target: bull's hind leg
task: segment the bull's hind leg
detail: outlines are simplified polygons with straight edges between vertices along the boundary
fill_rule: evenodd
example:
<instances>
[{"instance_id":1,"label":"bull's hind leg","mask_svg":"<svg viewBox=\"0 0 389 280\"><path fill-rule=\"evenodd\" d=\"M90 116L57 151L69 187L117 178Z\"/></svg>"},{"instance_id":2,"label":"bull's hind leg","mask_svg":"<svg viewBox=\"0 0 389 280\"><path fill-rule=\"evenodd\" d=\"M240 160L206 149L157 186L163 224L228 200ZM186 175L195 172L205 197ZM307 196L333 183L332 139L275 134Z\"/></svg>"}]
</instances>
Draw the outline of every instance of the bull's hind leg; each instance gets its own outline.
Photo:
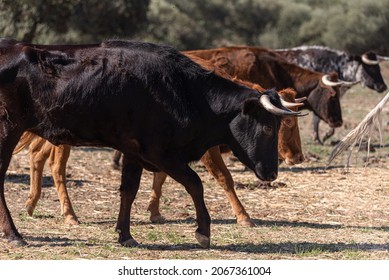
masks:
<instances>
[{"instance_id":1,"label":"bull's hind leg","mask_svg":"<svg viewBox=\"0 0 389 280\"><path fill-rule=\"evenodd\" d=\"M195 236L199 243L203 248L210 248L210 224L211 220L207 209L204 200L204 191L202 183L199 177L188 165L184 165L180 162L173 166L173 162L169 162L167 167L164 171L175 180L183 185L188 193L189 193L194 203L196 211L196 219L198 227L195 232Z\"/></svg>"},{"instance_id":2,"label":"bull's hind leg","mask_svg":"<svg viewBox=\"0 0 389 280\"><path fill-rule=\"evenodd\" d=\"M251 220L249 216L244 207L237 196L236 192L235 192L233 179L224 162L221 155L220 150L218 146L213 147L206 152L201 159L207 169L217 181L223 188L225 192L229 202L237 219L237 223L243 226L254 227L255 225Z\"/></svg>"},{"instance_id":3,"label":"bull's hind leg","mask_svg":"<svg viewBox=\"0 0 389 280\"><path fill-rule=\"evenodd\" d=\"M61 213L65 219L65 223L76 225L78 224L78 220L73 208L67 191L66 184L66 167L70 154L71 147L68 145L55 146L46 141L46 145L52 146L50 155L49 159L49 163L57 192L60 201L61 207Z\"/></svg>"},{"instance_id":4,"label":"bull's hind leg","mask_svg":"<svg viewBox=\"0 0 389 280\"><path fill-rule=\"evenodd\" d=\"M150 218L151 222L156 223L163 223L166 219L160 214L159 207L160 198L162 194L162 186L165 181L167 176L166 173L162 172L154 172L152 190L150 196L149 205L147 210L150 211Z\"/></svg>"},{"instance_id":5,"label":"bull's hind leg","mask_svg":"<svg viewBox=\"0 0 389 280\"><path fill-rule=\"evenodd\" d=\"M117 225L116 230L119 234L119 242L124 246L128 247L137 246L138 244L131 235L130 230L130 216L132 204L138 191L142 172L143 168L136 161L125 155L124 154L122 164L122 173L121 184L120 189L121 201Z\"/></svg>"}]
</instances>

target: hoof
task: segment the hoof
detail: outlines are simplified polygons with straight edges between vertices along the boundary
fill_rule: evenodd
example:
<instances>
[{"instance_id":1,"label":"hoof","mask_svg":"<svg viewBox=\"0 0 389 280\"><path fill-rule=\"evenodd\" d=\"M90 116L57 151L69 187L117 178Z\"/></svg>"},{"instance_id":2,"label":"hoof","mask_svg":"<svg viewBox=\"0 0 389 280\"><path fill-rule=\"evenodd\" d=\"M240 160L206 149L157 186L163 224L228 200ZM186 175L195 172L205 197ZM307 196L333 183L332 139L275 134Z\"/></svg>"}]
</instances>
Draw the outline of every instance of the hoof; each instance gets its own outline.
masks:
<instances>
[{"instance_id":1,"label":"hoof","mask_svg":"<svg viewBox=\"0 0 389 280\"><path fill-rule=\"evenodd\" d=\"M76 216L67 216L69 217L65 217L65 224L73 225L74 226L79 225L79 222Z\"/></svg>"},{"instance_id":2,"label":"hoof","mask_svg":"<svg viewBox=\"0 0 389 280\"><path fill-rule=\"evenodd\" d=\"M26 209L29 216L33 216L34 208L36 207L34 207L28 203L26 203Z\"/></svg>"},{"instance_id":3,"label":"hoof","mask_svg":"<svg viewBox=\"0 0 389 280\"><path fill-rule=\"evenodd\" d=\"M166 222L166 220L162 215L158 214L159 215L150 216L150 221L153 223L158 224L162 224Z\"/></svg>"},{"instance_id":4,"label":"hoof","mask_svg":"<svg viewBox=\"0 0 389 280\"><path fill-rule=\"evenodd\" d=\"M250 219L246 220L248 219L240 221L239 220L238 224L243 227L256 227L255 223L253 223Z\"/></svg>"},{"instance_id":5,"label":"hoof","mask_svg":"<svg viewBox=\"0 0 389 280\"><path fill-rule=\"evenodd\" d=\"M196 231L195 236L201 247L206 249L210 248L210 238L197 232Z\"/></svg>"},{"instance_id":6,"label":"hoof","mask_svg":"<svg viewBox=\"0 0 389 280\"><path fill-rule=\"evenodd\" d=\"M8 241L11 246L14 247L23 247L27 245L27 242L22 239L13 239Z\"/></svg>"},{"instance_id":7,"label":"hoof","mask_svg":"<svg viewBox=\"0 0 389 280\"><path fill-rule=\"evenodd\" d=\"M121 242L121 245L125 247L138 247L139 245L139 243L133 239L131 239L133 238L129 239L123 242Z\"/></svg>"}]
</instances>

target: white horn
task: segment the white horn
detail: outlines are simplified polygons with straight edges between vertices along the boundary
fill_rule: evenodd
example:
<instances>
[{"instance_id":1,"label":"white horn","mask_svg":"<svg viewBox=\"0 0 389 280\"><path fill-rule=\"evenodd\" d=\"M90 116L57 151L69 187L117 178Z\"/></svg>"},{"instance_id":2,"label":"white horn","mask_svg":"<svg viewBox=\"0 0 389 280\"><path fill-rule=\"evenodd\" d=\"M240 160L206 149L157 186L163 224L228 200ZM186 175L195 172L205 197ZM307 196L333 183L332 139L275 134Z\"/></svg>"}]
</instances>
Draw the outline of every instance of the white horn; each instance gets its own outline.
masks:
<instances>
[{"instance_id":1,"label":"white horn","mask_svg":"<svg viewBox=\"0 0 389 280\"><path fill-rule=\"evenodd\" d=\"M364 63L368 65L376 65L380 62L377 60L372 60L367 57L367 54L363 54L361 57L361 58L363 62Z\"/></svg>"},{"instance_id":2,"label":"white horn","mask_svg":"<svg viewBox=\"0 0 389 280\"><path fill-rule=\"evenodd\" d=\"M359 79L358 81L348 81L350 82L341 80L339 81L343 83L341 84L345 86L350 86L360 83Z\"/></svg>"},{"instance_id":3,"label":"white horn","mask_svg":"<svg viewBox=\"0 0 389 280\"><path fill-rule=\"evenodd\" d=\"M324 85L330 86L332 87L341 85L344 83L337 81L339 82L334 82L329 79L329 75L323 75L322 77L322 81Z\"/></svg>"},{"instance_id":4,"label":"white horn","mask_svg":"<svg viewBox=\"0 0 389 280\"><path fill-rule=\"evenodd\" d=\"M282 98L280 98L281 102L281 104L285 107L290 109L295 107L299 107L305 105L302 103L296 103L287 101Z\"/></svg>"},{"instance_id":5,"label":"white horn","mask_svg":"<svg viewBox=\"0 0 389 280\"><path fill-rule=\"evenodd\" d=\"M295 102L299 103L303 103L302 102L307 100L307 97L303 97L299 98L295 98Z\"/></svg>"},{"instance_id":6,"label":"white horn","mask_svg":"<svg viewBox=\"0 0 389 280\"><path fill-rule=\"evenodd\" d=\"M327 85L328 86L334 87L335 86L351 86L359 83L361 81L352 81L348 82L348 81L339 80L336 82L334 82L329 79L329 75L323 75L322 80L323 84Z\"/></svg>"},{"instance_id":7,"label":"white horn","mask_svg":"<svg viewBox=\"0 0 389 280\"><path fill-rule=\"evenodd\" d=\"M279 108L272 104L268 95L264 94L260 97L259 101L267 111L274 114L280 116L295 115L299 115L302 113L300 112L292 111L288 109L283 109Z\"/></svg>"},{"instance_id":8,"label":"white horn","mask_svg":"<svg viewBox=\"0 0 389 280\"><path fill-rule=\"evenodd\" d=\"M389 57L381 56L377 55L378 62L379 61L388 61L389 59Z\"/></svg>"}]
</instances>

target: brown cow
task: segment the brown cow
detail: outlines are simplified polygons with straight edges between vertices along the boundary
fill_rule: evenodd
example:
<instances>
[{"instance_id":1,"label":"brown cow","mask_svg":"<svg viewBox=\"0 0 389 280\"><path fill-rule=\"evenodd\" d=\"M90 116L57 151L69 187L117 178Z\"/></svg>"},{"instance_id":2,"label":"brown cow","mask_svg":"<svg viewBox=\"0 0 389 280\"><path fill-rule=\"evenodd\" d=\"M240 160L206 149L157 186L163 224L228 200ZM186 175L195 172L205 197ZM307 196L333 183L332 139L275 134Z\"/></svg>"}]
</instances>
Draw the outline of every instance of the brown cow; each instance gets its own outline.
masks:
<instances>
[{"instance_id":1,"label":"brown cow","mask_svg":"<svg viewBox=\"0 0 389 280\"><path fill-rule=\"evenodd\" d=\"M65 183L66 179L66 163L70 153L70 146L54 146L45 140L30 133L25 133L14 152L20 151L24 146L29 145L30 153L30 170L31 178L30 191L26 206L29 215L32 215L35 208L40 197L41 191L43 167L49 157L49 162L61 205L61 212L64 216L66 223L77 224L78 220L73 209L67 192ZM219 147L213 147L207 151L201 159L208 170L224 188L229 201L239 224L250 226L254 225L244 208L236 194L232 177L222 159ZM286 165L294 165L302 162L303 158L297 118L294 116L288 116L283 118L279 132L278 148L279 162L285 161ZM166 174L162 172L154 173L153 189L148 209L150 212L150 219L154 222L159 222L164 220L159 212L159 200L161 193L161 187L166 178ZM226 78L231 79L236 82L253 88L259 91L265 90L257 85L250 82L242 81L236 78L231 78L223 69L216 67L210 62L197 57L188 56L193 60L206 69ZM296 93L290 89L286 89L279 92L279 95L287 102L294 103Z\"/></svg>"},{"instance_id":2,"label":"brown cow","mask_svg":"<svg viewBox=\"0 0 389 280\"><path fill-rule=\"evenodd\" d=\"M339 99L339 87L346 83L338 80L336 73L325 74L305 69L287 61L284 57L269 49L244 46L236 46L213 49L189 51L184 53L203 58L210 61L223 69L232 76L248 81L259 84L265 88L270 88L274 87L278 90L289 87L295 89L297 93L297 98L306 97L305 108L313 111L319 118L323 120L332 127L338 127L342 125L342 117ZM319 136L314 134L315 141L320 141Z\"/></svg>"}]
</instances>

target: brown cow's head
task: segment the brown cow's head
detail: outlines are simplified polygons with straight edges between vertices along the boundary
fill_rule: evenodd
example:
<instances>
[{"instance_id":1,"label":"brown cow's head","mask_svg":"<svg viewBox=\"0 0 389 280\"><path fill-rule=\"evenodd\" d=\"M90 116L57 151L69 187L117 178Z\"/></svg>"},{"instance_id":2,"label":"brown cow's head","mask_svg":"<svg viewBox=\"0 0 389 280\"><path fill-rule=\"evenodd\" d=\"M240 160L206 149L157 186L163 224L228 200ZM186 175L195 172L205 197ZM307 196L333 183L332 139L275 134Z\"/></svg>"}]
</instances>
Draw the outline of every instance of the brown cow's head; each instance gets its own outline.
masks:
<instances>
[{"instance_id":1,"label":"brown cow's head","mask_svg":"<svg viewBox=\"0 0 389 280\"><path fill-rule=\"evenodd\" d=\"M296 116L286 116L282 119L278 137L278 155L280 163L284 161L288 165L292 165L301 163L304 159L301 143L298 121ZM283 100L294 103L295 101L296 92L292 89L287 88L278 92L278 93ZM298 105L291 109L297 111Z\"/></svg>"},{"instance_id":2,"label":"brown cow's head","mask_svg":"<svg viewBox=\"0 0 389 280\"><path fill-rule=\"evenodd\" d=\"M342 116L340 102L340 95L339 91L340 85L331 85L327 84L321 78L316 87L310 92L308 97L307 102L309 106L319 118L326 122L330 127L340 127L342 124ZM338 82L338 77L336 73L331 73L327 75L323 74L322 77L328 77L329 80L333 82Z\"/></svg>"}]
</instances>

